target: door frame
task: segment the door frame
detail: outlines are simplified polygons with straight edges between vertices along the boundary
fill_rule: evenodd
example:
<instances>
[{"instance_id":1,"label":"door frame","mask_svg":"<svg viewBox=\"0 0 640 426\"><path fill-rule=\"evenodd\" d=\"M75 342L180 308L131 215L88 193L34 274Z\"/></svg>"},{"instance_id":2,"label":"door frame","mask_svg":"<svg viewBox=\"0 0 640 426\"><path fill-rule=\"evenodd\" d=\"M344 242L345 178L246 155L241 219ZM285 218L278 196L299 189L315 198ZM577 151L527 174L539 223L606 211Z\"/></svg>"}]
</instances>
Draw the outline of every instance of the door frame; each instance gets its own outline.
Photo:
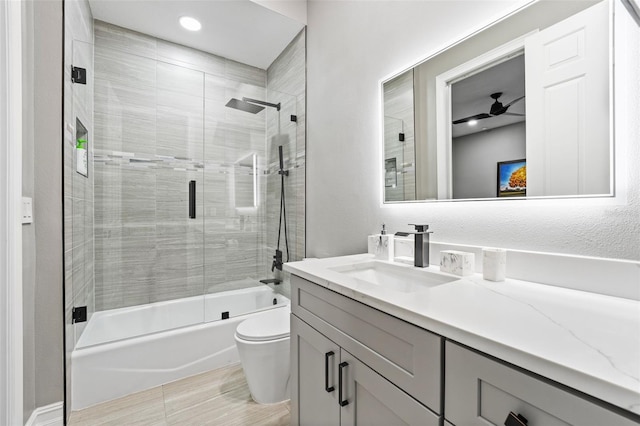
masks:
<instances>
[{"instance_id":1,"label":"door frame","mask_svg":"<svg viewBox=\"0 0 640 426\"><path fill-rule=\"evenodd\" d=\"M0 73L0 107L0 202L2 206L0 212L0 295L0 342L7 342L0 349L0 423L10 425L23 425L23 331L22 308L22 231L21 227L22 181L22 28L22 2L12 1L2 1L0 5Z\"/></svg>"},{"instance_id":2,"label":"door frame","mask_svg":"<svg viewBox=\"0 0 640 426\"><path fill-rule=\"evenodd\" d=\"M524 50L524 43L526 38L538 31L534 30L460 65L437 76L435 85L436 103L436 140L437 164L446 164L446 167L438 167L437 180L437 199L450 199L452 195L452 161L451 102L451 85L457 81L475 74L509 59L513 56Z\"/></svg>"}]
</instances>

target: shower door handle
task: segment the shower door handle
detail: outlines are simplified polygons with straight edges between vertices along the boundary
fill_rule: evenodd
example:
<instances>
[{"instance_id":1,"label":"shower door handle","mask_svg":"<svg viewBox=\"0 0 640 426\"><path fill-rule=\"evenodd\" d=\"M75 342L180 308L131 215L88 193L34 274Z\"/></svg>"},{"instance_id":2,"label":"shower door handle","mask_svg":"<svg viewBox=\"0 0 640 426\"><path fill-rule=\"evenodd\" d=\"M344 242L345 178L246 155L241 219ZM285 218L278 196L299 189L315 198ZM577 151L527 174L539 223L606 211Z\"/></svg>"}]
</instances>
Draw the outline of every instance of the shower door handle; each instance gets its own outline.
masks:
<instances>
[{"instance_id":1,"label":"shower door handle","mask_svg":"<svg viewBox=\"0 0 640 426\"><path fill-rule=\"evenodd\" d=\"M334 391L336 387L332 386L329 387L329 358L333 357L336 354L332 351L328 351L330 352L325 353L325 391L329 393Z\"/></svg>"},{"instance_id":2,"label":"shower door handle","mask_svg":"<svg viewBox=\"0 0 640 426\"><path fill-rule=\"evenodd\" d=\"M196 181L192 179L189 183L189 218L194 219L196 218Z\"/></svg>"}]
</instances>

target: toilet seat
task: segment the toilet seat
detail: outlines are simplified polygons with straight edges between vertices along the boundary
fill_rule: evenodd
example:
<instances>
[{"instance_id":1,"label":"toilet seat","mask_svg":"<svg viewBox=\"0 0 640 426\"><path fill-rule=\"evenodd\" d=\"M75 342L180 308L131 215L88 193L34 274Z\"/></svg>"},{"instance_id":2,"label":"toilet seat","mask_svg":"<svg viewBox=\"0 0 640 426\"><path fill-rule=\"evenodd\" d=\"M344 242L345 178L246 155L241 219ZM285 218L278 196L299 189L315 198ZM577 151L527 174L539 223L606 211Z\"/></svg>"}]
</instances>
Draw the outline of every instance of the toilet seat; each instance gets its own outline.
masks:
<instances>
[{"instance_id":1,"label":"toilet seat","mask_svg":"<svg viewBox=\"0 0 640 426\"><path fill-rule=\"evenodd\" d=\"M236 334L238 338L248 341L270 341L289 337L290 331L290 320L289 316L290 310L285 308L277 308L254 316L240 323L236 330Z\"/></svg>"}]
</instances>

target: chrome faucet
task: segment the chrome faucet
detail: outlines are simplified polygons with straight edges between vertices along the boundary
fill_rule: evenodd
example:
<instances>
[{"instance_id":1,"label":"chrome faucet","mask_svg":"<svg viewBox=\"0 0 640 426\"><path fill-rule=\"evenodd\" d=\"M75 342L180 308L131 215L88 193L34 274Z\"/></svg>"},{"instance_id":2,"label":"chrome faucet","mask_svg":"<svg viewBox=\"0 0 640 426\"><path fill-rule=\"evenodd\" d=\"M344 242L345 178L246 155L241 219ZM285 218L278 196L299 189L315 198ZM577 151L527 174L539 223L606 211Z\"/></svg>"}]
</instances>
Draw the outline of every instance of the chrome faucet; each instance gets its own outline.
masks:
<instances>
[{"instance_id":1,"label":"chrome faucet","mask_svg":"<svg viewBox=\"0 0 640 426\"><path fill-rule=\"evenodd\" d=\"M394 235L401 236L407 236L411 234L414 235L414 266L423 268L429 266L429 234L434 232L428 230L429 225L415 224L408 224L415 227L415 232L398 232Z\"/></svg>"}]
</instances>

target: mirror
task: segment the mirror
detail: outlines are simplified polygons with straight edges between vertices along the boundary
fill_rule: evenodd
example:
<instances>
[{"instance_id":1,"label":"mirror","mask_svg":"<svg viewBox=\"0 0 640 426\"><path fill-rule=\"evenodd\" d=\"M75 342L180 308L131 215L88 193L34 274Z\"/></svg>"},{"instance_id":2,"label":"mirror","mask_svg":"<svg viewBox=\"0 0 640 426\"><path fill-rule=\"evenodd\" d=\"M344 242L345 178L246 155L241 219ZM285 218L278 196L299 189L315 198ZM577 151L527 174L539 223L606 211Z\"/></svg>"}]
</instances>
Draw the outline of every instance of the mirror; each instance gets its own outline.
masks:
<instances>
[{"instance_id":1,"label":"mirror","mask_svg":"<svg viewBox=\"0 0 640 426\"><path fill-rule=\"evenodd\" d=\"M235 206L237 208L252 208L257 207L258 203L258 184L257 157L254 152L242 158L235 163L234 168L234 185L233 183Z\"/></svg>"},{"instance_id":2,"label":"mirror","mask_svg":"<svg viewBox=\"0 0 640 426\"><path fill-rule=\"evenodd\" d=\"M599 196L612 194L613 149L612 124L612 0L550 1L534 2L426 59L422 62L382 83L384 128L382 165L385 202L503 198Z\"/></svg>"}]
</instances>

